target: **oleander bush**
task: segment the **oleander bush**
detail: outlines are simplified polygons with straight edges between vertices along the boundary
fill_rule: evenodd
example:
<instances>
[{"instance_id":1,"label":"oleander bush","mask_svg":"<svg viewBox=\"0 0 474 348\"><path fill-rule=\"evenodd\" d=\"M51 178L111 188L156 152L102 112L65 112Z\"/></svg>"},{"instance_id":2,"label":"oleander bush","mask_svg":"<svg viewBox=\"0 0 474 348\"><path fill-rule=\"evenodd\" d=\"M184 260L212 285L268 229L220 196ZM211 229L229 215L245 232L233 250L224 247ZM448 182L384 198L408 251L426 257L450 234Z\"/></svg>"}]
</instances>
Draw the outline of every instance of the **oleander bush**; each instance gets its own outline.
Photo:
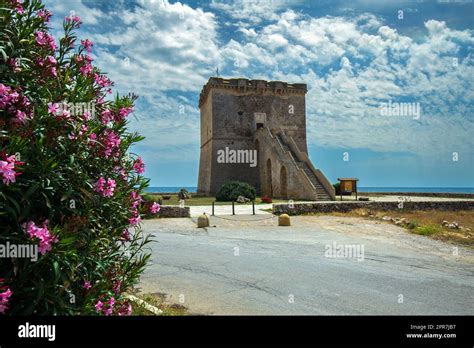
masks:
<instances>
[{"instance_id":1,"label":"oleander bush","mask_svg":"<svg viewBox=\"0 0 474 348\"><path fill-rule=\"evenodd\" d=\"M243 196L251 200L254 200L256 196L256 192L255 188L248 184L248 183L236 181L229 181L222 185L222 186L219 190L216 195L216 201L235 201L239 196Z\"/></svg>"},{"instance_id":2,"label":"oleander bush","mask_svg":"<svg viewBox=\"0 0 474 348\"><path fill-rule=\"evenodd\" d=\"M78 42L75 31L82 24L77 16L69 16L63 20L64 35L57 42L50 33L48 22L51 14L39 0L1 0L0 6L0 247L7 245L27 245L37 247L38 259L0 255L0 313L12 315L29 314L79 314L126 315L131 313L131 305L124 295L138 280L149 257L146 246L150 240L141 233L140 222L144 209L140 195L149 183L143 176L144 165L140 157L128 151L132 145L144 138L127 130L127 118L133 110L135 95L111 96L113 83L95 66L90 55L93 45L88 39ZM157 211L159 207L151 204L147 209Z\"/></svg>"}]
</instances>

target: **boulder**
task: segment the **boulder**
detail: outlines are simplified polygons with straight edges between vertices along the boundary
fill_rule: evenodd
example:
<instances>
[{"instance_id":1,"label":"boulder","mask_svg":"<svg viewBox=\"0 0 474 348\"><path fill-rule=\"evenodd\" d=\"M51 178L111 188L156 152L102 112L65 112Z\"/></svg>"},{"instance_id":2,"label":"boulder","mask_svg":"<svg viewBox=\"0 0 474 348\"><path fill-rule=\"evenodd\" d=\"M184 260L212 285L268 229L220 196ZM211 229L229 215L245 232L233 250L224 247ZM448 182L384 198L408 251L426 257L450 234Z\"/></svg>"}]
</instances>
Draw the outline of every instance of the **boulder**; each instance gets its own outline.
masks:
<instances>
[{"instance_id":1,"label":"boulder","mask_svg":"<svg viewBox=\"0 0 474 348\"><path fill-rule=\"evenodd\" d=\"M247 203L251 201L251 200L245 197L240 195L236 200L237 203Z\"/></svg>"},{"instance_id":2,"label":"boulder","mask_svg":"<svg viewBox=\"0 0 474 348\"><path fill-rule=\"evenodd\" d=\"M204 213L203 214L199 216L197 222L197 226L198 228L202 228L209 227L209 225L210 225L208 216Z\"/></svg>"},{"instance_id":3,"label":"boulder","mask_svg":"<svg viewBox=\"0 0 474 348\"><path fill-rule=\"evenodd\" d=\"M278 226L290 226L290 218L288 214L281 214L278 218Z\"/></svg>"}]
</instances>

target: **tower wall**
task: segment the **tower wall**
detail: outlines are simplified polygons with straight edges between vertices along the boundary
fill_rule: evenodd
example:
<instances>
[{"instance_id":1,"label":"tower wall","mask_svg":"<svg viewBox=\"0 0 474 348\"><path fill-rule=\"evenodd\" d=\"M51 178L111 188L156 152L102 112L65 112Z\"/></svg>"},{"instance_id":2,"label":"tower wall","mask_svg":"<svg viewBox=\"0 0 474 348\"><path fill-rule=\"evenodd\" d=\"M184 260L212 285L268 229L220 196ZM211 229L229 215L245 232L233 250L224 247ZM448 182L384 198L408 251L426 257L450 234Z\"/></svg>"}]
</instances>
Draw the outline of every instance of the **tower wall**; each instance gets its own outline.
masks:
<instances>
[{"instance_id":1,"label":"tower wall","mask_svg":"<svg viewBox=\"0 0 474 348\"><path fill-rule=\"evenodd\" d=\"M306 84L289 84L282 82L270 82L258 80L210 78L201 93L200 99L201 123L201 153L198 186L198 194L214 195L225 182L233 180L246 182L253 186L260 192L261 186L261 175L265 164L258 161L256 167L252 167L247 163L218 163L218 151L227 149L232 150L256 150L254 135L257 128L257 121L264 117L264 126L276 133L283 131L292 136L301 151L307 153L306 134L305 101Z\"/></svg>"}]
</instances>

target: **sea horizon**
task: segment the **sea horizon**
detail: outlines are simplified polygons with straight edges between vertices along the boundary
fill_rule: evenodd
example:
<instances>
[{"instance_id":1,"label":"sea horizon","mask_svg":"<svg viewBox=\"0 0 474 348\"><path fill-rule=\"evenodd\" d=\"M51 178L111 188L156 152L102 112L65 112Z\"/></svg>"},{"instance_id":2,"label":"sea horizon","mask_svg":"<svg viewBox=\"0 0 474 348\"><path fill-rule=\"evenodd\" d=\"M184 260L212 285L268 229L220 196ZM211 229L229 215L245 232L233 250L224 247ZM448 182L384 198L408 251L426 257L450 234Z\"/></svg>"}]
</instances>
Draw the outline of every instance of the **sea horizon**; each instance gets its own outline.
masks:
<instances>
[{"instance_id":1,"label":"sea horizon","mask_svg":"<svg viewBox=\"0 0 474 348\"><path fill-rule=\"evenodd\" d=\"M474 193L474 187L358 187L358 192L368 192L366 193L375 192L398 192L433 193ZM198 190L196 186L150 186L144 191L152 193L177 193L182 188L187 189L189 193L194 193Z\"/></svg>"}]
</instances>

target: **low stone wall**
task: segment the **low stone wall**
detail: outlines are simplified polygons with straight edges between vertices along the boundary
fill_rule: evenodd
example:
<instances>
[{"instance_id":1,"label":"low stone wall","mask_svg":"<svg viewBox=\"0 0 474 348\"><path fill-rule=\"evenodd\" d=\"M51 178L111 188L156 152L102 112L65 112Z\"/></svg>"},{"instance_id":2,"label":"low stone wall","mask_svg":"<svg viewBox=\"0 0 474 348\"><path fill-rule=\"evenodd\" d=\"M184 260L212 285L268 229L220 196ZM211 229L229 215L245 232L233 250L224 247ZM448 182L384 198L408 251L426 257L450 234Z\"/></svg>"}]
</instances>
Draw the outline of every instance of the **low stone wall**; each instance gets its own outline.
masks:
<instances>
[{"instance_id":1,"label":"low stone wall","mask_svg":"<svg viewBox=\"0 0 474 348\"><path fill-rule=\"evenodd\" d=\"M474 194L470 193L448 193L442 192L444 193L426 192L363 192L359 191L357 196L382 196L386 195L403 197L406 196L429 197L453 198L474 198Z\"/></svg>"},{"instance_id":2,"label":"low stone wall","mask_svg":"<svg viewBox=\"0 0 474 348\"><path fill-rule=\"evenodd\" d=\"M173 218L190 217L190 207L169 206L163 205L162 205L158 214L159 217L168 218Z\"/></svg>"},{"instance_id":3,"label":"low stone wall","mask_svg":"<svg viewBox=\"0 0 474 348\"><path fill-rule=\"evenodd\" d=\"M441 201L419 202L403 202L403 208L401 209L398 202L377 202L373 201L365 202L361 201L347 202L328 202L320 203L316 202L312 203L294 203L291 209L289 204L273 204L272 209L273 213L278 215L284 213L291 215L297 215L311 213L340 212L348 212L357 209L367 209L383 211L392 211L396 210L400 211L425 210L450 210L454 211L461 210L474 210L474 200L472 201Z\"/></svg>"}]
</instances>

